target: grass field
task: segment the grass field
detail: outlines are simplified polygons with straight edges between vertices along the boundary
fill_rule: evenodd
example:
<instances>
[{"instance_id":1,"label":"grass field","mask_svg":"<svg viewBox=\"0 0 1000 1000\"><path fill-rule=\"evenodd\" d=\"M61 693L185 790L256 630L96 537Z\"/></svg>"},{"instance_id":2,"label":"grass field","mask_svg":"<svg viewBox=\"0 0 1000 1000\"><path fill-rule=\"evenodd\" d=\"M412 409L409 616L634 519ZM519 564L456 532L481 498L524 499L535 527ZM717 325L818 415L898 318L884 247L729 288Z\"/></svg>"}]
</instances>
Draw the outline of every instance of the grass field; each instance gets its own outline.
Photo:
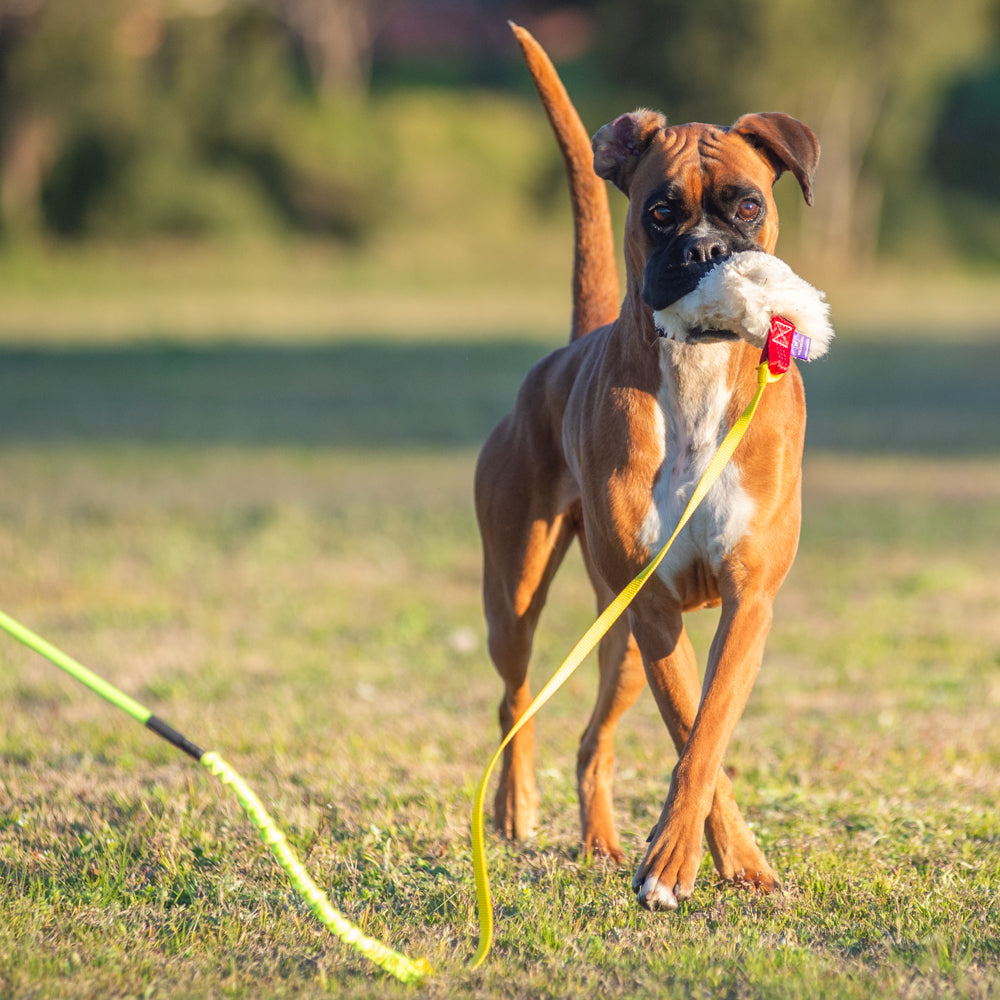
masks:
<instances>
[{"instance_id":1,"label":"grass field","mask_svg":"<svg viewBox=\"0 0 1000 1000\"><path fill-rule=\"evenodd\" d=\"M133 695L200 744L220 751L257 791L316 880L351 919L408 954L426 956L438 973L417 990L399 986L353 956L312 921L227 793L188 760L20 646L0 636L0 998L185 997L1000 997L1000 577L1000 340L977 311L961 333L927 324L915 340L887 327L844 329L829 358L806 371L810 405L805 527L799 557L780 599L763 669L727 759L740 799L785 887L766 900L715 887L707 864L693 899L674 915L640 912L628 891L632 872L578 855L574 755L596 682L587 664L545 710L538 726L542 824L533 842L517 850L487 838L498 924L497 948L479 972L466 969L477 938L467 829L473 788L495 745L499 684L485 654L470 479L475 450L533 359L558 340L559 301L545 299L539 331L529 333L525 305L478 313L467 336L454 316L441 327L320 330L323 298L295 297L291 341L275 335L282 312L257 299L259 325L243 340L223 322L224 300L189 328L173 314L139 331L140 304L115 292L121 277L43 302L26 279L8 296L0 368L0 606ZM618 818L632 866L663 801L673 757L651 698L645 695L623 723L619 740ZM557 582L537 645L535 678L548 676L590 621L592 606L575 556ZM706 650L714 617L692 619L696 648ZM97 345L83 338L106 317ZM344 316L368 314L348 298Z\"/></svg>"}]
</instances>

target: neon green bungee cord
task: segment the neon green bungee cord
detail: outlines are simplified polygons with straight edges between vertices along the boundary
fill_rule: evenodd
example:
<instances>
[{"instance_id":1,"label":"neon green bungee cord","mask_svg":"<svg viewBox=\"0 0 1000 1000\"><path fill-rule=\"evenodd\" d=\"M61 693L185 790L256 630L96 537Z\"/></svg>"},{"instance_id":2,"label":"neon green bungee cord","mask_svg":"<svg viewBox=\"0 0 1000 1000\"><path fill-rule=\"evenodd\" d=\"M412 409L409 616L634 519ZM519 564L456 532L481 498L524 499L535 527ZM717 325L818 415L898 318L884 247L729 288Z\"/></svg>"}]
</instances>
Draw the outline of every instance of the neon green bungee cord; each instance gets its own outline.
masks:
<instances>
[{"instance_id":1,"label":"neon green bungee cord","mask_svg":"<svg viewBox=\"0 0 1000 1000\"><path fill-rule=\"evenodd\" d=\"M106 700L196 760L231 790L299 895L303 898L319 921L349 947L403 982L418 982L432 970L423 959L412 960L365 934L334 908L325 894L310 877L289 846L285 837L256 796L235 771L217 753L204 751L137 702L0 610L0 626L16 639L47 659Z\"/></svg>"}]
</instances>

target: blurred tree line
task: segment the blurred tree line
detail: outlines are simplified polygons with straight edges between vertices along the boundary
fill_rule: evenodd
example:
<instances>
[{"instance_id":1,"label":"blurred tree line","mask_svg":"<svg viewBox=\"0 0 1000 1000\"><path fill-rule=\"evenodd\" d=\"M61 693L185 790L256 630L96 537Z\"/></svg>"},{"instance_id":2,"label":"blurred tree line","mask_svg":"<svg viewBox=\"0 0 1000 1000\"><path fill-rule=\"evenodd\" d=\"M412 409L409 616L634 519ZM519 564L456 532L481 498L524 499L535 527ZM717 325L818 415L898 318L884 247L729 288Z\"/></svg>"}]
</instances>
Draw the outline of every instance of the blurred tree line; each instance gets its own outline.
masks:
<instances>
[{"instance_id":1,"label":"blurred tree line","mask_svg":"<svg viewBox=\"0 0 1000 1000\"><path fill-rule=\"evenodd\" d=\"M812 125L824 149L816 208L807 214L788 207L834 260L866 265L879 253L915 254L929 242L993 264L1000 260L1000 0L839 0L469 0L0 0L0 234L8 243L39 234L58 239L204 234L285 229L356 242L392 215L393 192L407 161L378 102L389 90L431 84L525 92L526 82L504 21L510 16L530 26L556 57L589 124L643 103L664 109L673 121L696 119L726 122L749 110L786 110Z\"/></svg>"},{"instance_id":2,"label":"blurred tree line","mask_svg":"<svg viewBox=\"0 0 1000 1000\"><path fill-rule=\"evenodd\" d=\"M366 48L364 1L281 0L0 0L0 220L7 237L35 231L62 238L94 236L187 235L281 227L356 240L367 224L381 174L389 169L389 160L365 124L365 109L357 98L366 72L359 62Z\"/></svg>"}]
</instances>

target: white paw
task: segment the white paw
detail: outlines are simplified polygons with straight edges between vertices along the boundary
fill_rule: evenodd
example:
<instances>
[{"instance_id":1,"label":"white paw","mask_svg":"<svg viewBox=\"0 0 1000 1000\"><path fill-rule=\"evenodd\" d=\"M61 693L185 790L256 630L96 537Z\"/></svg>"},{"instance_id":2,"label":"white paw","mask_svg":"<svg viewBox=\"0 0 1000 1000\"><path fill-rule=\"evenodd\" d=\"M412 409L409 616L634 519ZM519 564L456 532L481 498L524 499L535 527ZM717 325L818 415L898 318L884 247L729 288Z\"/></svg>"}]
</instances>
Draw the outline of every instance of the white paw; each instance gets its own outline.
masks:
<instances>
[{"instance_id":1,"label":"white paw","mask_svg":"<svg viewBox=\"0 0 1000 1000\"><path fill-rule=\"evenodd\" d=\"M675 893L664 885L654 876L650 874L636 890L639 904L652 911L677 909L678 903Z\"/></svg>"}]
</instances>

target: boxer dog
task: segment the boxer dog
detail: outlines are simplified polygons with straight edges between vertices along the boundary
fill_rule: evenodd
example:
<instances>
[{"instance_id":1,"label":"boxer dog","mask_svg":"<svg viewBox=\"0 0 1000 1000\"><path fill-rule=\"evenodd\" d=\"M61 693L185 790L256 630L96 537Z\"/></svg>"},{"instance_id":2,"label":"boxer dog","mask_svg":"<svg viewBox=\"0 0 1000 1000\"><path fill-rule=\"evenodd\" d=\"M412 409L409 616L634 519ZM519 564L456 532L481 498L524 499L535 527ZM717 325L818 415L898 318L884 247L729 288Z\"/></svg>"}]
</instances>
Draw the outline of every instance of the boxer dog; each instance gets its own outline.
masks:
<instances>
[{"instance_id":1,"label":"boxer dog","mask_svg":"<svg viewBox=\"0 0 1000 1000\"><path fill-rule=\"evenodd\" d=\"M663 114L645 109L623 115L599 130L591 143L550 61L528 32L513 26L566 161L575 223L573 335L569 344L544 358L527 375L512 410L491 433L476 464L475 497L484 555L484 602L490 655L505 685L499 718L505 734L531 702L527 674L533 635L551 581L573 539L578 541L601 610L637 575L668 538L720 441L754 394L759 350L731 333L695 329L673 340L659 336L652 315L691 290L712 264L740 251L774 252L779 228L771 186L784 171L793 173L808 204L820 148L811 129L783 113L747 114L728 127L703 124L669 125ZM632 883L640 903L649 909L672 909L691 894L701 858L703 830L719 877L766 892L778 883L737 806L722 760L759 669L775 596L798 547L805 408L802 381L794 366L768 390L735 456L645 587L599 645L599 693L577 757L582 847L624 860L613 818L614 731L621 714L636 700L647 679L679 757L659 820ZM533 732L531 723L507 746L495 803L494 824L508 838L523 838L533 829L538 800L533 768ZM720 618L701 685L682 613L721 605ZM621 308L604 178L629 197L624 243L626 285Z\"/></svg>"}]
</instances>

